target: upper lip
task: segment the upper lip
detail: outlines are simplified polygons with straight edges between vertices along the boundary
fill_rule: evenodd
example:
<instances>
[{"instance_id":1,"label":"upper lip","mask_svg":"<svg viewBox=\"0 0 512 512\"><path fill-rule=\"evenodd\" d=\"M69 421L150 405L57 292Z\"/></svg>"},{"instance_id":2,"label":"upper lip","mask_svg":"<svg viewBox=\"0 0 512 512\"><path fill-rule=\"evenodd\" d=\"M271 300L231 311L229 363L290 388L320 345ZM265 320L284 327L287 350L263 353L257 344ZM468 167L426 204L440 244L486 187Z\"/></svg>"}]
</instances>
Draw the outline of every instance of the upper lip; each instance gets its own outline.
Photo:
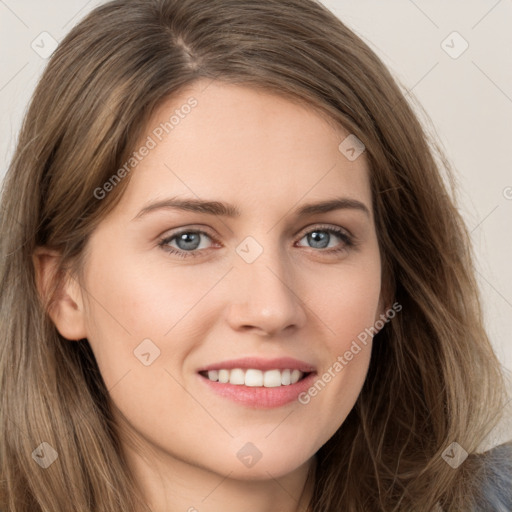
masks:
<instances>
[{"instance_id":1,"label":"upper lip","mask_svg":"<svg viewBox=\"0 0 512 512\"><path fill-rule=\"evenodd\" d=\"M315 367L308 363L303 361L288 357L284 357L269 359L254 357L245 357L243 358L228 360L212 364L199 369L199 372L214 370L239 368L244 369L258 369L262 371L276 369L280 370L289 369L296 369L304 373L315 372Z\"/></svg>"}]
</instances>

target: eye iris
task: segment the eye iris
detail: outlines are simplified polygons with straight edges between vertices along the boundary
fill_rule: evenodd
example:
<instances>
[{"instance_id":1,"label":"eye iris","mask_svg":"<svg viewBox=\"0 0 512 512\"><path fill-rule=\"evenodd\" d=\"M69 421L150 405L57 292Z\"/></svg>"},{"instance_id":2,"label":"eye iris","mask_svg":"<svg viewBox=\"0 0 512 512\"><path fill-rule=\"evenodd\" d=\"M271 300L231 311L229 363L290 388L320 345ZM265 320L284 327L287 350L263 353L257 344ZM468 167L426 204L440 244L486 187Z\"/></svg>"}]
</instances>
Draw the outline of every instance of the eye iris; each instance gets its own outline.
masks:
<instances>
[{"instance_id":1,"label":"eye iris","mask_svg":"<svg viewBox=\"0 0 512 512\"><path fill-rule=\"evenodd\" d=\"M319 248L324 248L327 247L330 235L326 232L322 231L312 231L308 236L308 242L312 242L314 247ZM319 247L316 245L319 241L321 247ZM323 242L327 242L323 245L322 244Z\"/></svg>"},{"instance_id":2,"label":"eye iris","mask_svg":"<svg viewBox=\"0 0 512 512\"><path fill-rule=\"evenodd\" d=\"M169 240L175 239L179 249L188 252L196 250L199 246L202 233L193 231L189 231L187 232L183 232L174 236ZM308 242L315 248L324 249L328 246L330 240L331 234L329 230L316 230L306 234Z\"/></svg>"},{"instance_id":3,"label":"eye iris","mask_svg":"<svg viewBox=\"0 0 512 512\"><path fill-rule=\"evenodd\" d=\"M183 233L177 236L177 244L179 248L184 250L191 249L195 249L199 246L200 238L200 233L190 233L186 232L188 233ZM182 245L181 242L185 242L185 245Z\"/></svg>"}]
</instances>

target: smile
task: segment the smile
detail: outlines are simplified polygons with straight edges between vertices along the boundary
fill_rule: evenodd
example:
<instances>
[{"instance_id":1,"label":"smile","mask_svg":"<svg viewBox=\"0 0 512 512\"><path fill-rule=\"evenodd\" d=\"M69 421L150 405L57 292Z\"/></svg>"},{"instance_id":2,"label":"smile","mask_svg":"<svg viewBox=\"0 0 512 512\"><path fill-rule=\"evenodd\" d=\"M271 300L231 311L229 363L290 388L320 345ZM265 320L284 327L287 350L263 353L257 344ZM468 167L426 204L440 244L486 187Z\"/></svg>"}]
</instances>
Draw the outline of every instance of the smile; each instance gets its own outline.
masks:
<instances>
[{"instance_id":1,"label":"smile","mask_svg":"<svg viewBox=\"0 0 512 512\"><path fill-rule=\"evenodd\" d=\"M235 368L230 370L229 369L211 370L207 372L200 372L203 376L207 377L210 381L250 387L274 387L287 386L296 383L304 377L305 373L295 369L285 369L283 370L275 369L264 371L257 369L247 369Z\"/></svg>"},{"instance_id":2,"label":"smile","mask_svg":"<svg viewBox=\"0 0 512 512\"><path fill-rule=\"evenodd\" d=\"M237 368L230 370L211 370L207 372L202 371L197 374L201 382L206 385L207 391L241 405L250 407L254 409L269 409L283 406L298 401L298 396L309 388L314 382L316 372L305 373L298 370L268 370L264 372L256 369L248 369L244 370ZM234 384L230 381L239 382ZM221 378L227 382L222 382Z\"/></svg>"}]
</instances>

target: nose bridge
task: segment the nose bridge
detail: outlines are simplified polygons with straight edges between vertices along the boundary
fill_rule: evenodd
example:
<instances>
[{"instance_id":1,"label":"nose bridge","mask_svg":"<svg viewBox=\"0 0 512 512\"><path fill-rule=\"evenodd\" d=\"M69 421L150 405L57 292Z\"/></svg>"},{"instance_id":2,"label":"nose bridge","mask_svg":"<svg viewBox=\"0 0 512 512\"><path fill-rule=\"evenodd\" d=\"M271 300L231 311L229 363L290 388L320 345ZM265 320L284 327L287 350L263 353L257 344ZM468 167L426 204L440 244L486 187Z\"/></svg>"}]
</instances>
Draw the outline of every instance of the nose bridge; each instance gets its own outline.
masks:
<instances>
[{"instance_id":1,"label":"nose bridge","mask_svg":"<svg viewBox=\"0 0 512 512\"><path fill-rule=\"evenodd\" d=\"M238 289L233 294L231 302L233 327L252 326L268 332L274 332L292 325L299 326L303 324L305 316L300 298L294 288L293 269L290 265L277 240L272 234L267 233L246 237L236 248L236 254L233 279Z\"/></svg>"}]
</instances>

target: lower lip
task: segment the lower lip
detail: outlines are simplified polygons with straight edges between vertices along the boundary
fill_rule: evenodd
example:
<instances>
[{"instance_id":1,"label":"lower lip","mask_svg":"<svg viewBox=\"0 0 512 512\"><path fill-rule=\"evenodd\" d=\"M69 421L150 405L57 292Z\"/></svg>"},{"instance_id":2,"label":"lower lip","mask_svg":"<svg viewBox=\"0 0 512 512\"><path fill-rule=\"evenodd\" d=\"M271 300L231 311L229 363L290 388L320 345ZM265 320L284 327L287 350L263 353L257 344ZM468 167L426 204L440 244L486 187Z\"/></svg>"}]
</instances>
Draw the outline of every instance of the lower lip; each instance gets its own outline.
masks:
<instances>
[{"instance_id":1,"label":"lower lip","mask_svg":"<svg viewBox=\"0 0 512 512\"><path fill-rule=\"evenodd\" d=\"M316 373L312 372L304 378L296 383L284 386L274 387L251 387L243 385L235 385L227 383L214 382L203 376L198 373L199 378L213 391L219 395L232 400L237 403L257 408L274 408L283 406L297 400L299 395L304 392L311 386Z\"/></svg>"}]
</instances>

